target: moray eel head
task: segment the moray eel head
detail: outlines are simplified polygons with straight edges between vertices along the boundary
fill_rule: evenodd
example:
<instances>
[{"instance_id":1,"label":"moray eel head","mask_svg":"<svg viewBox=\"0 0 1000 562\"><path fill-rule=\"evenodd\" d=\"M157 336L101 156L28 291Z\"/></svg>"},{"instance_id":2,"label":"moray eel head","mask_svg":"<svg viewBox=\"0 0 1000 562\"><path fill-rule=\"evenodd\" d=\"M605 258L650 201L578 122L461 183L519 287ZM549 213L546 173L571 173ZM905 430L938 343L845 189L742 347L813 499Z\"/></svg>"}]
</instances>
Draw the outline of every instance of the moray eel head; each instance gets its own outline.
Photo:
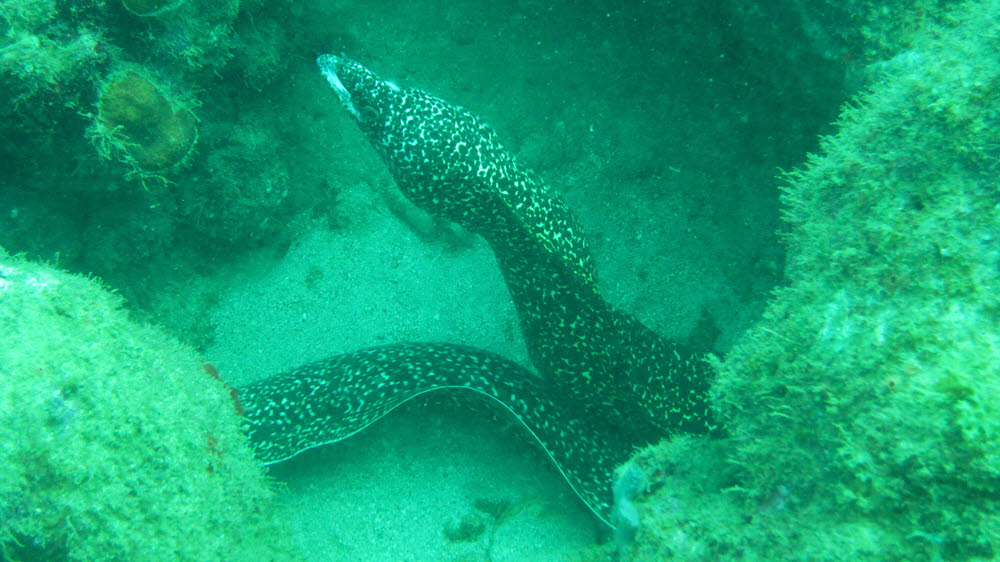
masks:
<instances>
[{"instance_id":1,"label":"moray eel head","mask_svg":"<svg viewBox=\"0 0 1000 562\"><path fill-rule=\"evenodd\" d=\"M379 127L395 110L392 103L398 99L401 89L396 85L381 79L362 65L352 60L328 54L318 56L317 62L324 76L335 91L343 105L358 122L360 127L366 132Z\"/></svg>"},{"instance_id":2,"label":"moray eel head","mask_svg":"<svg viewBox=\"0 0 1000 562\"><path fill-rule=\"evenodd\" d=\"M355 61L327 53L318 57L317 62L324 76L373 146L380 152L402 191L410 200L426 210L469 227L469 216L493 219L484 209L478 209L496 191L491 182L498 176L515 173L501 168L511 160L499 142L495 133L469 112L416 88L401 88L393 83L382 79Z\"/></svg>"}]
</instances>

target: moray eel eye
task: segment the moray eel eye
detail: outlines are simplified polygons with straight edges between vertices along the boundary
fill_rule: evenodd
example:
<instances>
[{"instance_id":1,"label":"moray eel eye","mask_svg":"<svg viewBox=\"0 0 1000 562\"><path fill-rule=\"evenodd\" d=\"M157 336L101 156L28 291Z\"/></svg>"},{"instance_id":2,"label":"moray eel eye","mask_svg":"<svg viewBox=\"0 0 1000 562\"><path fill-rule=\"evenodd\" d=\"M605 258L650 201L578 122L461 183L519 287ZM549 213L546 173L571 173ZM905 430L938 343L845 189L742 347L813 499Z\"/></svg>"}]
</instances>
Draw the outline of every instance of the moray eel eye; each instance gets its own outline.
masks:
<instances>
[{"instance_id":1,"label":"moray eel eye","mask_svg":"<svg viewBox=\"0 0 1000 562\"><path fill-rule=\"evenodd\" d=\"M366 122L373 122L379 118L379 114L377 109L369 105L358 105L357 108L359 112L360 116L359 120L363 123Z\"/></svg>"}]
</instances>

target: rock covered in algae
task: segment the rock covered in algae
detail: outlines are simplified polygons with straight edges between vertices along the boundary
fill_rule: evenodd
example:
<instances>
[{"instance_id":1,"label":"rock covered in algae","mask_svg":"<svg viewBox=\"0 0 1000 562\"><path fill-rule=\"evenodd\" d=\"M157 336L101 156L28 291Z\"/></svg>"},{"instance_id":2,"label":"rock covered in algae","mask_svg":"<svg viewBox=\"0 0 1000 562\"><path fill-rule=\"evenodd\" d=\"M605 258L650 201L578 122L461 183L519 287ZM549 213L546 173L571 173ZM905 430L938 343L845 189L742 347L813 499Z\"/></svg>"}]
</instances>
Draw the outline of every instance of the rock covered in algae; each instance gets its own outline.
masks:
<instances>
[{"instance_id":1,"label":"rock covered in algae","mask_svg":"<svg viewBox=\"0 0 1000 562\"><path fill-rule=\"evenodd\" d=\"M135 71L128 71L111 77L101 91L98 109L98 135L106 145L125 155L125 159L141 170L148 172L163 171L183 162L192 149L197 139L196 119L191 111L148 77Z\"/></svg>"},{"instance_id":2,"label":"rock covered in algae","mask_svg":"<svg viewBox=\"0 0 1000 562\"><path fill-rule=\"evenodd\" d=\"M839 120L837 134L822 140L822 152L792 178L784 194L790 224L787 286L777 292L760 324L750 331L720 366L713 399L731 436L727 441L676 440L637 459L659 490L638 506L644 529L637 552L658 559L910 560L980 560L1000 556L1000 313L1000 190L996 189L1000 148L1000 34L1000 1L965 4L948 17L951 27L933 26L908 49L882 64L883 79Z\"/></svg>"},{"instance_id":3,"label":"rock covered in algae","mask_svg":"<svg viewBox=\"0 0 1000 562\"><path fill-rule=\"evenodd\" d=\"M291 550L272 511L272 494L246 444L229 390L206 372L197 354L155 329L130 322L118 297L102 289L97 282L8 256L0 250L0 379L0 553L4 559L146 560L163 559L208 560L281 560Z\"/></svg>"}]
</instances>

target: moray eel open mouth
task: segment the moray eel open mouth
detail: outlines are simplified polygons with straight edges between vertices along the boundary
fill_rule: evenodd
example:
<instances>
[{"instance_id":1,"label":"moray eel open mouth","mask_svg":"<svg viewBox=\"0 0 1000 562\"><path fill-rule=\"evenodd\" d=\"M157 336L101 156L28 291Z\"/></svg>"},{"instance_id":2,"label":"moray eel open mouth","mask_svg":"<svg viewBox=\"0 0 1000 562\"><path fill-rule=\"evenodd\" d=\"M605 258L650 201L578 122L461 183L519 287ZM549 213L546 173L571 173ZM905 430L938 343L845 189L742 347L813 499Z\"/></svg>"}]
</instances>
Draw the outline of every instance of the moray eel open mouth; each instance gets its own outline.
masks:
<instances>
[{"instance_id":1,"label":"moray eel open mouth","mask_svg":"<svg viewBox=\"0 0 1000 562\"><path fill-rule=\"evenodd\" d=\"M448 344L413 343L384 346L342 355L261 381L240 391L249 438L263 464L281 461L305 449L344 439L416 396L435 390L467 391L498 401L532 433L586 505L607 525L637 525L635 518L615 510L614 498L630 502L629 494L612 494L613 471L634 449L678 432L705 433L713 429L708 403L709 369L699 353L658 336L628 314L613 308L601 295L584 232L564 202L502 146L496 133L471 113L415 88L399 88L353 60L324 54L316 62L340 100L384 160L402 193L418 206L484 237L492 248L515 306L536 374L504 358L479 349Z\"/></svg>"},{"instance_id":2,"label":"moray eel open mouth","mask_svg":"<svg viewBox=\"0 0 1000 562\"><path fill-rule=\"evenodd\" d=\"M402 92L400 88L392 82L380 80L367 69L352 60L332 55L322 55L316 59L322 73L329 83L346 109L358 122L361 129L376 127L384 109L380 103L393 98L386 94ZM342 75L346 80L341 80Z\"/></svg>"},{"instance_id":3,"label":"moray eel open mouth","mask_svg":"<svg viewBox=\"0 0 1000 562\"><path fill-rule=\"evenodd\" d=\"M361 117L359 112L352 99L351 94L340 80L337 74L337 65L340 59L331 55L322 55L317 61L323 74L326 78L344 106L350 114L360 121Z\"/></svg>"}]
</instances>

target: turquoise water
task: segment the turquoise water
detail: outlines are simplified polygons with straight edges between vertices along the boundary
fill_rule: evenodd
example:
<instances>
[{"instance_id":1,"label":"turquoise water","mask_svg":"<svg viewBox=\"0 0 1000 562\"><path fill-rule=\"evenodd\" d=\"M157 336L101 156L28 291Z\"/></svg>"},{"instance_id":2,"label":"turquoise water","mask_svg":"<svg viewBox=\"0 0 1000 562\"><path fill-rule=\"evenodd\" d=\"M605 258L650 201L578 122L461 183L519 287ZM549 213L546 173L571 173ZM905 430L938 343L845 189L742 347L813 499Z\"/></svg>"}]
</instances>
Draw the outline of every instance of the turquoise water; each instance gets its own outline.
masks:
<instances>
[{"instance_id":1,"label":"turquoise water","mask_svg":"<svg viewBox=\"0 0 1000 562\"><path fill-rule=\"evenodd\" d=\"M710 402L723 426L716 440L681 441L639 459L650 480L637 542L623 542L583 504L546 454L507 412L443 396L409 404L353 438L266 468L277 489L276 516L303 558L314 560L564 560L769 557L832 559L840 556L963 559L994 557L997 450L993 307L996 162L995 34L996 5L988 2L948 15L951 5L714 2L697 6L655 2L425 2L413 3L101 2L84 5L22 0L0 5L0 86L6 95L0 142L0 248L69 272L97 277L123 298L133 321L156 325L194 349L235 389L313 361L377 345L427 341L473 345L540 371L491 248L480 236L419 209L401 194L389 170L314 62L321 53L344 54L401 87L415 87L465 108L495 129L502 144L572 210L592 251L600 295L660 335L717 358ZM0 549L5 559L81 558L66 524L25 535L28 499L53 490L27 482L0 489ZM843 107L872 89L858 117L835 123ZM827 156L805 176L782 177L783 170L805 170L811 152ZM624 450L655 443L667 433L622 440ZM596 425L592 411L564 396L576 416ZM950 413L916 420L912 409Z\"/></svg>"}]
</instances>

